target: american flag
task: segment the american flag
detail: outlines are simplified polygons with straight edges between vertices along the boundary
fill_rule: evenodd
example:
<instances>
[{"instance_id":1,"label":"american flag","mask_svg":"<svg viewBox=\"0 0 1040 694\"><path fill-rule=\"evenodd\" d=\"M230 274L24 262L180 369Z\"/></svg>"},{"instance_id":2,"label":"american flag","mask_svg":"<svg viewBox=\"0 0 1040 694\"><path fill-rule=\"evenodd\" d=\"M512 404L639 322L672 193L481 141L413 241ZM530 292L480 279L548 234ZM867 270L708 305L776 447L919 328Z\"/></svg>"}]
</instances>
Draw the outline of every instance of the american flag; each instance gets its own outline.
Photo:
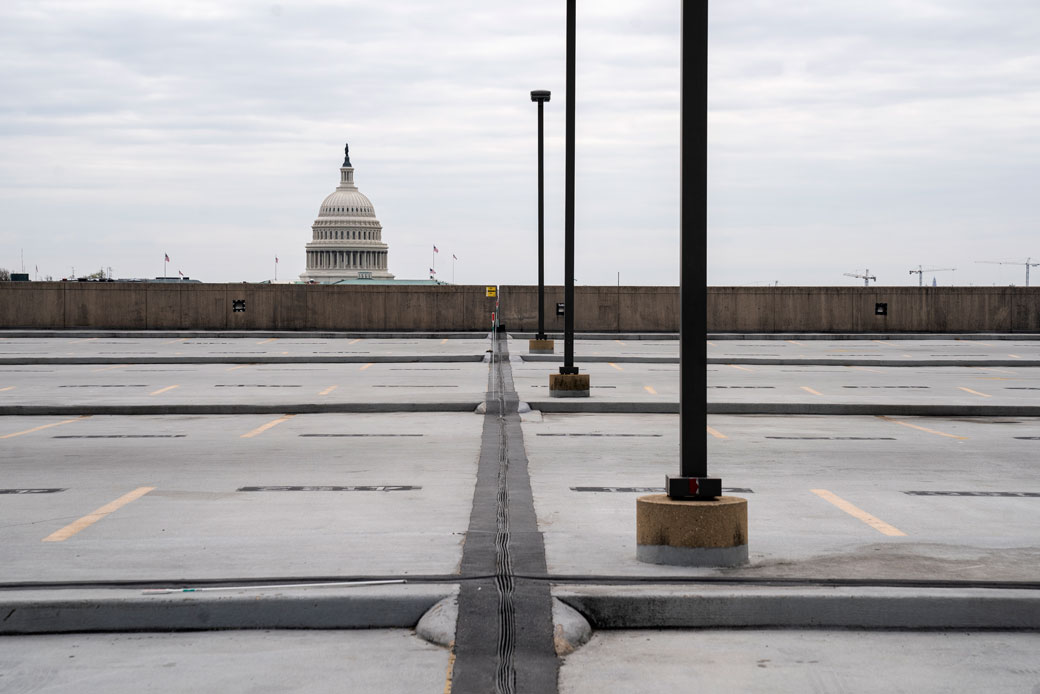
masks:
<instances>
[{"instance_id":1,"label":"american flag","mask_svg":"<svg viewBox=\"0 0 1040 694\"><path fill-rule=\"evenodd\" d=\"M439 253L439 251L435 245L433 246L433 250L435 253Z\"/></svg>"},{"instance_id":2,"label":"american flag","mask_svg":"<svg viewBox=\"0 0 1040 694\"><path fill-rule=\"evenodd\" d=\"M275 259L276 265L279 261L278 258L276 255Z\"/></svg>"},{"instance_id":3,"label":"american flag","mask_svg":"<svg viewBox=\"0 0 1040 694\"><path fill-rule=\"evenodd\" d=\"M182 271L178 270L179 275L183 277L184 275L184 273Z\"/></svg>"},{"instance_id":4,"label":"american flag","mask_svg":"<svg viewBox=\"0 0 1040 694\"><path fill-rule=\"evenodd\" d=\"M169 258L168 254L164 254L165 260L166 262L170 262L170 258Z\"/></svg>"},{"instance_id":5,"label":"american flag","mask_svg":"<svg viewBox=\"0 0 1040 694\"><path fill-rule=\"evenodd\" d=\"M430 268L429 271L432 274L436 274L435 270L432 268Z\"/></svg>"},{"instance_id":6,"label":"american flag","mask_svg":"<svg viewBox=\"0 0 1040 694\"><path fill-rule=\"evenodd\" d=\"M453 255L453 259L456 260L457 260L457 257L454 253Z\"/></svg>"}]
</instances>

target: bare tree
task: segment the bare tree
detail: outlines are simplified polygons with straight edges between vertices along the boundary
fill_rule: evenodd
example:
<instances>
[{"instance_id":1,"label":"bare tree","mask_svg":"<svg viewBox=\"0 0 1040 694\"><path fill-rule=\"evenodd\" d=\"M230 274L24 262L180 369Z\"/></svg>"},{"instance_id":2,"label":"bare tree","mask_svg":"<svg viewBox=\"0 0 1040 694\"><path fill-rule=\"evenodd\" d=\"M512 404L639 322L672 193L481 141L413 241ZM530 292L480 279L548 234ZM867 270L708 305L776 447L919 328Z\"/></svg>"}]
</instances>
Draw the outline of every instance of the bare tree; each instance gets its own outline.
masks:
<instances>
[{"instance_id":1,"label":"bare tree","mask_svg":"<svg viewBox=\"0 0 1040 694\"><path fill-rule=\"evenodd\" d=\"M0 268L0 281L10 281L11 278L9 270L5 268Z\"/></svg>"}]
</instances>

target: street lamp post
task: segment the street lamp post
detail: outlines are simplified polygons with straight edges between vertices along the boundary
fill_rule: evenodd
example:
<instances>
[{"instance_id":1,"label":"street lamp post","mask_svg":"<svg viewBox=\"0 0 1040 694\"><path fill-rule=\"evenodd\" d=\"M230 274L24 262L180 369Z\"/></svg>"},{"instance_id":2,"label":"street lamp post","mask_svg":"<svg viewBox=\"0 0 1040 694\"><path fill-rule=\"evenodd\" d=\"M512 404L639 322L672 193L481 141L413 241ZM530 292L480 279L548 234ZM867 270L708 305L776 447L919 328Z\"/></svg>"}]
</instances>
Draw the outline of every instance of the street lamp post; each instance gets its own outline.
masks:
<instances>
[{"instance_id":1,"label":"street lamp post","mask_svg":"<svg viewBox=\"0 0 1040 694\"><path fill-rule=\"evenodd\" d=\"M551 93L547 90L533 90L531 94L531 99L538 104L538 329L535 340L547 340L544 325L544 140L543 117L543 104L549 101Z\"/></svg>"},{"instance_id":2,"label":"street lamp post","mask_svg":"<svg viewBox=\"0 0 1040 694\"><path fill-rule=\"evenodd\" d=\"M568 0L567 5L566 36L566 72L565 179L565 272L564 301L565 309L564 364L559 370L560 375L575 375L580 372L574 365L574 270L575 158L576 44L576 0Z\"/></svg>"},{"instance_id":3,"label":"street lamp post","mask_svg":"<svg viewBox=\"0 0 1040 694\"><path fill-rule=\"evenodd\" d=\"M564 229L565 233L564 272L564 365L559 368L559 374L550 374L549 391L550 397L590 397L590 374L579 374L579 369L574 366L574 319L575 315L574 292L575 152L575 120L576 0L568 0L566 22L566 78L565 175Z\"/></svg>"},{"instance_id":4,"label":"street lamp post","mask_svg":"<svg viewBox=\"0 0 1040 694\"><path fill-rule=\"evenodd\" d=\"M697 307L704 307L706 280L706 257L702 254L707 234L707 185L708 35L708 5L706 1L688 4L684 9L683 34L688 23L692 36L683 36L683 53L689 54L682 71L681 111L690 128L683 127L681 141L680 334L680 475L665 477L668 497L678 500L710 500L722 495L721 478L708 477L706 444L700 426L699 408L691 405L696 401L702 402L706 388L706 344L702 330L693 330L693 323L698 315Z\"/></svg>"}]
</instances>

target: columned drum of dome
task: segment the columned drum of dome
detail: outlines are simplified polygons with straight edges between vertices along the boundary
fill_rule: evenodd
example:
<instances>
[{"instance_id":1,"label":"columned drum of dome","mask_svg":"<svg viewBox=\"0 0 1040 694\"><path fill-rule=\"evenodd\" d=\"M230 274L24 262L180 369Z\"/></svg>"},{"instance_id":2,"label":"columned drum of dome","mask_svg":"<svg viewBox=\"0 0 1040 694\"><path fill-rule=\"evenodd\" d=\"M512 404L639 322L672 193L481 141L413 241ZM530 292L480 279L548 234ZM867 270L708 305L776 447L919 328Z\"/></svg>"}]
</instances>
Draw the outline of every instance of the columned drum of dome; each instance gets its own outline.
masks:
<instances>
[{"instance_id":1,"label":"columned drum of dome","mask_svg":"<svg viewBox=\"0 0 1040 694\"><path fill-rule=\"evenodd\" d=\"M345 146L345 158L340 170L339 186L321 204L319 214L312 227L312 240L306 244L306 271L300 275L301 280L327 283L360 278L393 279L394 275L388 272L388 247L381 239L382 227L376 218L372 202L359 191L354 182L354 170L349 159L349 149Z\"/></svg>"}]
</instances>

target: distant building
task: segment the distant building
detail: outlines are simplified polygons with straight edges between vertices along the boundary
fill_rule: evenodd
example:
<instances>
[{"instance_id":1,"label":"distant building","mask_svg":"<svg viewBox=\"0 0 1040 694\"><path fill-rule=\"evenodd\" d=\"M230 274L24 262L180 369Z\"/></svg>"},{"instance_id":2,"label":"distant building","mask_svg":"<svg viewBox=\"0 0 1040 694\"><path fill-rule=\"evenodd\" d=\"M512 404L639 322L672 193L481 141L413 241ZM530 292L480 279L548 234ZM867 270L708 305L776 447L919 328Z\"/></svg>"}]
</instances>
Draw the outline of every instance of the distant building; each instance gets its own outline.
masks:
<instances>
[{"instance_id":1,"label":"distant building","mask_svg":"<svg viewBox=\"0 0 1040 694\"><path fill-rule=\"evenodd\" d=\"M332 283L360 279L392 280L394 276L388 272L388 247L381 239L382 227L376 218L371 201L359 191L354 182L354 170L349 159L349 146L346 146L344 163L340 169L340 181L335 191L326 197L321 206L318 217L312 227L312 240L306 244L306 270L299 278L306 282Z\"/></svg>"}]
</instances>

